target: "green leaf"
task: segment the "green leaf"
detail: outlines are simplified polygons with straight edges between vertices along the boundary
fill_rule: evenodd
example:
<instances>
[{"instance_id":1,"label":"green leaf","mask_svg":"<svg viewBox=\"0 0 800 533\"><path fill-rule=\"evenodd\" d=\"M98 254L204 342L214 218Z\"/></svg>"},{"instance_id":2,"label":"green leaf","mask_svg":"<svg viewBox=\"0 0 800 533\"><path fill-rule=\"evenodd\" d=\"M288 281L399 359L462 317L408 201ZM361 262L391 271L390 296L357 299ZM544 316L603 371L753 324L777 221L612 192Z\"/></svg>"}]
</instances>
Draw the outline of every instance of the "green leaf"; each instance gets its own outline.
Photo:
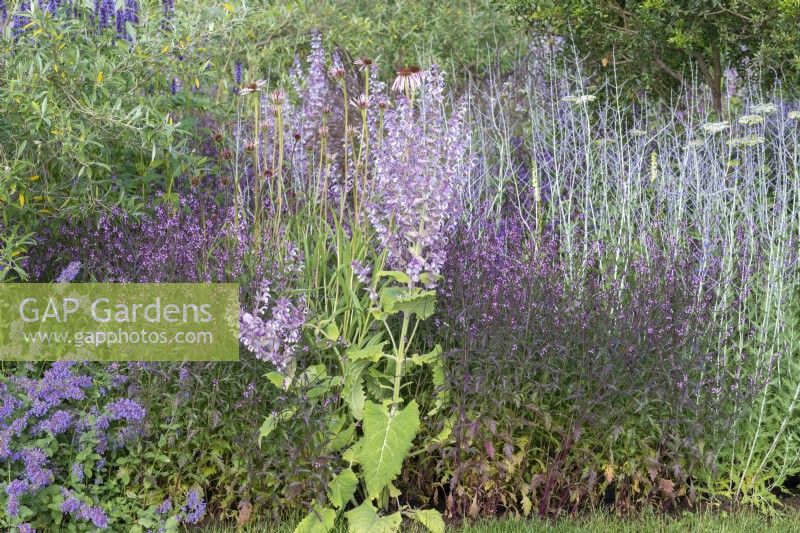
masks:
<instances>
[{"instance_id":1,"label":"green leaf","mask_svg":"<svg viewBox=\"0 0 800 533\"><path fill-rule=\"evenodd\" d=\"M358 507L344 514L348 521L348 529L349 533L392 533L399 531L402 520L402 515L398 512L391 515L382 517L378 515L376 510L369 501L366 501Z\"/></svg>"},{"instance_id":2,"label":"green leaf","mask_svg":"<svg viewBox=\"0 0 800 533\"><path fill-rule=\"evenodd\" d=\"M352 361L356 361L364 359L370 359L374 362L378 361L383 353L382 350L387 341L385 341L378 344L371 345L360 349L349 349L345 352L348 358Z\"/></svg>"},{"instance_id":3,"label":"green leaf","mask_svg":"<svg viewBox=\"0 0 800 533\"><path fill-rule=\"evenodd\" d=\"M358 461L362 467L369 497L377 498L384 487L400 474L404 460L409 452L414 438L420 427L419 410L415 401L411 401L404 409L390 412L388 406L366 402L363 413L364 417L363 426L364 435L358 455Z\"/></svg>"},{"instance_id":4,"label":"green leaf","mask_svg":"<svg viewBox=\"0 0 800 533\"><path fill-rule=\"evenodd\" d=\"M328 486L328 496L331 503L334 507L338 509L344 506L354 495L358 484L358 480L352 469L348 468L343 470L332 480Z\"/></svg>"},{"instance_id":5,"label":"green leaf","mask_svg":"<svg viewBox=\"0 0 800 533\"><path fill-rule=\"evenodd\" d=\"M334 341L338 341L340 336L340 331L335 321L332 321L326 326L325 331L325 335L329 340Z\"/></svg>"},{"instance_id":6,"label":"green leaf","mask_svg":"<svg viewBox=\"0 0 800 533\"><path fill-rule=\"evenodd\" d=\"M385 277L389 277L393 278L397 282L406 285L410 284L410 279L408 275L404 272L398 271L379 271L377 277L380 278Z\"/></svg>"},{"instance_id":7,"label":"green leaf","mask_svg":"<svg viewBox=\"0 0 800 533\"><path fill-rule=\"evenodd\" d=\"M433 350L423 355L415 354L410 358L413 364L420 366L428 364L436 364L441 362L440 356L442 352L441 346L437 344Z\"/></svg>"},{"instance_id":8,"label":"green leaf","mask_svg":"<svg viewBox=\"0 0 800 533\"><path fill-rule=\"evenodd\" d=\"M433 313L435 309L436 297L436 292L432 290L424 290L417 288L399 287L393 286L382 289L380 293L380 304L383 311L387 313L404 312L411 314L415 314L419 320L424 320L430 317Z\"/></svg>"},{"instance_id":9,"label":"green leaf","mask_svg":"<svg viewBox=\"0 0 800 533\"><path fill-rule=\"evenodd\" d=\"M425 510L415 510L409 513L409 516L414 520L418 522L426 528L432 533L444 533L445 529L445 523L439 511L432 509L427 509Z\"/></svg>"},{"instance_id":10,"label":"green leaf","mask_svg":"<svg viewBox=\"0 0 800 533\"><path fill-rule=\"evenodd\" d=\"M282 390L285 388L285 384L288 377L278 372L273 371L266 374L267 380L271 383L277 388Z\"/></svg>"},{"instance_id":11,"label":"green leaf","mask_svg":"<svg viewBox=\"0 0 800 533\"><path fill-rule=\"evenodd\" d=\"M326 533L330 531L334 528L336 518L336 514L333 510L316 505L312 511L296 526L294 533Z\"/></svg>"},{"instance_id":12,"label":"green leaf","mask_svg":"<svg viewBox=\"0 0 800 533\"><path fill-rule=\"evenodd\" d=\"M277 418L275 414L271 413L264 421L259 431L259 447L261 446L262 440L270 435L277 427Z\"/></svg>"},{"instance_id":13,"label":"green leaf","mask_svg":"<svg viewBox=\"0 0 800 533\"><path fill-rule=\"evenodd\" d=\"M361 420L363 415L363 407L366 400L366 394L364 390L362 373L369 361L346 362L344 370L344 384L342 394L353 416L357 420Z\"/></svg>"}]
</instances>

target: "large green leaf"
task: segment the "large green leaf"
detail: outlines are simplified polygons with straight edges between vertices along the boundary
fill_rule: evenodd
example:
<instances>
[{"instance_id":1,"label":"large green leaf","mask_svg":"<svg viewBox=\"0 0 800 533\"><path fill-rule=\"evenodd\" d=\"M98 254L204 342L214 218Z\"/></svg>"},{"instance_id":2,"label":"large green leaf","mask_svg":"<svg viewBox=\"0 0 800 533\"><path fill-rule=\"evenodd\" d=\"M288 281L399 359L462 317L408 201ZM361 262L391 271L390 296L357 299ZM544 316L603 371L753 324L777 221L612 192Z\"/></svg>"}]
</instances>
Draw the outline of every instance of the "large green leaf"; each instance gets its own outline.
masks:
<instances>
[{"instance_id":1,"label":"large green leaf","mask_svg":"<svg viewBox=\"0 0 800 533\"><path fill-rule=\"evenodd\" d=\"M387 341L379 343L359 349L348 349L346 352L347 357L352 361L367 359L377 362L383 353L382 350Z\"/></svg>"},{"instance_id":2,"label":"large green leaf","mask_svg":"<svg viewBox=\"0 0 800 533\"><path fill-rule=\"evenodd\" d=\"M335 526L336 512L331 509L316 505L314 509L296 526L294 533L326 533L332 530Z\"/></svg>"},{"instance_id":3,"label":"large green leaf","mask_svg":"<svg viewBox=\"0 0 800 533\"><path fill-rule=\"evenodd\" d=\"M425 510L415 510L408 513L410 517L424 526L432 533L444 533L445 529L445 523L439 511L432 509L427 509Z\"/></svg>"},{"instance_id":4,"label":"large green leaf","mask_svg":"<svg viewBox=\"0 0 800 533\"><path fill-rule=\"evenodd\" d=\"M411 448L412 442L420 427L419 410L415 401L411 401L404 409L391 412L387 406L367 401L364 407L363 430L364 434L358 455L358 461L362 468L367 487L369 498L377 498L384 487L400 474L403 462Z\"/></svg>"},{"instance_id":5,"label":"large green leaf","mask_svg":"<svg viewBox=\"0 0 800 533\"><path fill-rule=\"evenodd\" d=\"M348 529L349 533L394 533L399 531L402 520L401 514L396 512L388 516L379 516L376 510L369 501L365 501L358 507L344 514L348 521Z\"/></svg>"},{"instance_id":6,"label":"large green leaf","mask_svg":"<svg viewBox=\"0 0 800 533\"><path fill-rule=\"evenodd\" d=\"M346 362L344 369L344 386L341 394L347 403L354 418L358 420L362 420L364 404L366 400L366 394L364 390L362 372L369 362L365 360L360 360L352 362Z\"/></svg>"},{"instance_id":7,"label":"large green leaf","mask_svg":"<svg viewBox=\"0 0 800 533\"><path fill-rule=\"evenodd\" d=\"M354 495L358 484L358 480L352 469L348 468L341 471L328 485L328 496L330 501L337 509L343 507Z\"/></svg>"},{"instance_id":8,"label":"large green leaf","mask_svg":"<svg viewBox=\"0 0 800 533\"><path fill-rule=\"evenodd\" d=\"M436 300L436 292L432 290L424 290L417 288L391 286L383 288L380 292L380 302L381 308L385 313L390 314L397 312L406 312L410 314L415 314L419 320L424 320L430 317L434 313Z\"/></svg>"}]
</instances>

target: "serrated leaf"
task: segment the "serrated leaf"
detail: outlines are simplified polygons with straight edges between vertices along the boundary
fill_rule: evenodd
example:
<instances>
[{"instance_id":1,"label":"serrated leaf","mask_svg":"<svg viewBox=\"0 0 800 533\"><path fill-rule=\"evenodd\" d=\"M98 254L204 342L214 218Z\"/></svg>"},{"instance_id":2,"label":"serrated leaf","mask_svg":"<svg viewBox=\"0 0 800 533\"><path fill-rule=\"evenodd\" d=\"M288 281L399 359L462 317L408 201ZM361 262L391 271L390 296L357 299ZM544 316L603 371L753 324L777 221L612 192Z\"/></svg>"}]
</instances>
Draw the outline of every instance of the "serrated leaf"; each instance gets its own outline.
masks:
<instances>
[{"instance_id":1,"label":"serrated leaf","mask_svg":"<svg viewBox=\"0 0 800 533\"><path fill-rule=\"evenodd\" d=\"M366 401L363 414L363 427L364 435L358 455L358 461L362 467L369 497L377 498L384 487L399 475L404 461L411 447L414 438L420 427L419 410L415 401L411 401L404 409L391 412L387 406Z\"/></svg>"},{"instance_id":2,"label":"serrated leaf","mask_svg":"<svg viewBox=\"0 0 800 533\"><path fill-rule=\"evenodd\" d=\"M332 509L316 506L295 528L294 533L326 533L332 530L335 526L336 514Z\"/></svg>"},{"instance_id":3,"label":"serrated leaf","mask_svg":"<svg viewBox=\"0 0 800 533\"><path fill-rule=\"evenodd\" d=\"M349 533L392 533L399 531L402 520L401 514L396 512L388 516L379 516L376 510L369 501L365 501L358 507L346 513L345 516L348 521L348 529Z\"/></svg>"},{"instance_id":4,"label":"serrated leaf","mask_svg":"<svg viewBox=\"0 0 800 533\"><path fill-rule=\"evenodd\" d=\"M348 468L339 473L328 485L328 496L331 503L334 507L338 509L344 506L354 495L358 485L358 480L352 469Z\"/></svg>"},{"instance_id":5,"label":"serrated leaf","mask_svg":"<svg viewBox=\"0 0 800 533\"><path fill-rule=\"evenodd\" d=\"M430 317L435 310L436 294L434 290L422 290L418 288L399 287L393 286L382 289L380 293L380 304L383 311L387 313L402 312L416 315L419 320L424 320Z\"/></svg>"},{"instance_id":6,"label":"serrated leaf","mask_svg":"<svg viewBox=\"0 0 800 533\"><path fill-rule=\"evenodd\" d=\"M428 364L434 364L440 362L440 358L442 351L441 345L437 344L432 351L422 355L416 354L412 355L411 360L413 364L420 366Z\"/></svg>"},{"instance_id":7,"label":"serrated leaf","mask_svg":"<svg viewBox=\"0 0 800 533\"><path fill-rule=\"evenodd\" d=\"M372 345L359 349L348 349L346 352L347 357L352 361L356 361L364 359L369 359L375 362L379 360L381 355L383 354L382 350L387 341Z\"/></svg>"},{"instance_id":8,"label":"serrated leaf","mask_svg":"<svg viewBox=\"0 0 800 533\"><path fill-rule=\"evenodd\" d=\"M363 409L366 398L366 394L364 390L362 373L369 361L360 360L353 362L346 362L344 370L344 386L342 391L342 395L348 405L353 416L357 420L361 420L363 416Z\"/></svg>"},{"instance_id":9,"label":"serrated leaf","mask_svg":"<svg viewBox=\"0 0 800 533\"><path fill-rule=\"evenodd\" d=\"M445 523L439 511L432 509L427 509L425 510L415 510L409 513L409 516L414 520L418 522L426 528L432 533L444 533L445 529Z\"/></svg>"}]
</instances>

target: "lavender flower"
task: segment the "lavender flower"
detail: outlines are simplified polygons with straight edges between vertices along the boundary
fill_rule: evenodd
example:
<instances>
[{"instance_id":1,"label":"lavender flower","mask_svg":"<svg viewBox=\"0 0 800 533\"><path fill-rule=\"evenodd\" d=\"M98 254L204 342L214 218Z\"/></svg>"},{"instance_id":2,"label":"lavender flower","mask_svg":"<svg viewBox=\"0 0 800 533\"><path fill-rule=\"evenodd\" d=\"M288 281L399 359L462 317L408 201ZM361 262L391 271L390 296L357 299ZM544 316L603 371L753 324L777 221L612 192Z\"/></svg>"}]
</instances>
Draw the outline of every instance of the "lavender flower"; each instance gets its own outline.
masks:
<instances>
[{"instance_id":1,"label":"lavender flower","mask_svg":"<svg viewBox=\"0 0 800 533\"><path fill-rule=\"evenodd\" d=\"M264 284L258 297L258 306L253 313L242 312L240 316L240 338L243 345L259 359L271 362L280 369L284 369L289 363L294 355L297 345L300 340L300 329L307 319L307 310L303 296L295 303L285 297L279 298L273 305L271 301L269 284Z\"/></svg>"},{"instance_id":2,"label":"lavender flower","mask_svg":"<svg viewBox=\"0 0 800 533\"><path fill-rule=\"evenodd\" d=\"M156 514L161 515L165 515L171 511L173 507L171 499L167 498L156 508Z\"/></svg>"},{"instance_id":3,"label":"lavender flower","mask_svg":"<svg viewBox=\"0 0 800 533\"><path fill-rule=\"evenodd\" d=\"M421 109L418 114L407 99L401 99L397 107L386 114L387 135L375 155L375 196L368 208L368 215L383 246L387 249L390 266L396 269L405 270L414 282L419 281L422 271L438 275L444 260L444 253L452 223L460 212L459 195L468 174L469 166L465 160L469 139L460 113L455 114L448 120L443 113L443 99L444 83L442 73L434 67L427 77L429 81L422 92Z\"/></svg>"},{"instance_id":4,"label":"lavender flower","mask_svg":"<svg viewBox=\"0 0 800 533\"><path fill-rule=\"evenodd\" d=\"M363 284L368 284L370 280L371 270L371 266L362 264L358 259L353 260L351 265L358 281Z\"/></svg>"},{"instance_id":5,"label":"lavender flower","mask_svg":"<svg viewBox=\"0 0 800 533\"><path fill-rule=\"evenodd\" d=\"M110 26L115 16L115 0L101 0L99 8L98 19L98 24L100 31Z\"/></svg>"},{"instance_id":6,"label":"lavender flower","mask_svg":"<svg viewBox=\"0 0 800 533\"><path fill-rule=\"evenodd\" d=\"M71 468L71 472L75 479L79 483L83 481L84 477L84 471L82 465L79 463L74 463Z\"/></svg>"},{"instance_id":7,"label":"lavender flower","mask_svg":"<svg viewBox=\"0 0 800 533\"><path fill-rule=\"evenodd\" d=\"M125 11L125 19L129 22L134 25L139 23L139 5L138 0L126 0Z\"/></svg>"},{"instance_id":8,"label":"lavender flower","mask_svg":"<svg viewBox=\"0 0 800 533\"><path fill-rule=\"evenodd\" d=\"M234 69L234 78L236 85L241 85L243 77L243 66L241 62L236 62Z\"/></svg>"},{"instance_id":9,"label":"lavender flower","mask_svg":"<svg viewBox=\"0 0 800 533\"><path fill-rule=\"evenodd\" d=\"M193 489L189 491L187 498L187 502L181 509L181 522L194 525L200 522L205 515L206 508L206 504L199 491Z\"/></svg>"},{"instance_id":10,"label":"lavender flower","mask_svg":"<svg viewBox=\"0 0 800 533\"><path fill-rule=\"evenodd\" d=\"M137 402L126 398L122 398L111 403L106 406L112 420L124 420L137 423L142 421L145 416L145 409Z\"/></svg>"},{"instance_id":11,"label":"lavender flower","mask_svg":"<svg viewBox=\"0 0 800 533\"><path fill-rule=\"evenodd\" d=\"M108 518L104 510L98 506L92 506L79 500L73 492L65 490L62 492L64 500L60 507L62 514L70 515L80 520L90 521L96 528L104 528L108 527Z\"/></svg>"},{"instance_id":12,"label":"lavender flower","mask_svg":"<svg viewBox=\"0 0 800 533\"><path fill-rule=\"evenodd\" d=\"M67 283L73 281L77 276L80 270L81 266L81 261L71 261L62 271L56 279L56 283Z\"/></svg>"}]
</instances>

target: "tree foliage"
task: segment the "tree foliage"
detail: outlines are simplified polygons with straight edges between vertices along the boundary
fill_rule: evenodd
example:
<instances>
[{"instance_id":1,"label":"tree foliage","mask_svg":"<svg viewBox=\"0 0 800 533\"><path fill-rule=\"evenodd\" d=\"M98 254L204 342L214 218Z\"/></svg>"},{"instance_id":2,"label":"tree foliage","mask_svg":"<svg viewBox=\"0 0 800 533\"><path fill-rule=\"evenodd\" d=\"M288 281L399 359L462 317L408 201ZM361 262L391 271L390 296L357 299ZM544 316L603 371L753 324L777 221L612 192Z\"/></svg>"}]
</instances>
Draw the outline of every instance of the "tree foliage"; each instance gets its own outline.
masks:
<instances>
[{"instance_id":1,"label":"tree foliage","mask_svg":"<svg viewBox=\"0 0 800 533\"><path fill-rule=\"evenodd\" d=\"M800 2L796 0L511 0L505 4L525 26L543 34L562 36L586 58L585 66L598 71L610 68L612 64L623 79L632 81L634 86L676 88L691 81L692 67L710 89L716 110L722 108L723 76L726 68L732 68L742 75L759 71L763 80L771 82L777 77L796 77L800 71L800 34L797 30L800 19Z\"/></svg>"}]
</instances>

